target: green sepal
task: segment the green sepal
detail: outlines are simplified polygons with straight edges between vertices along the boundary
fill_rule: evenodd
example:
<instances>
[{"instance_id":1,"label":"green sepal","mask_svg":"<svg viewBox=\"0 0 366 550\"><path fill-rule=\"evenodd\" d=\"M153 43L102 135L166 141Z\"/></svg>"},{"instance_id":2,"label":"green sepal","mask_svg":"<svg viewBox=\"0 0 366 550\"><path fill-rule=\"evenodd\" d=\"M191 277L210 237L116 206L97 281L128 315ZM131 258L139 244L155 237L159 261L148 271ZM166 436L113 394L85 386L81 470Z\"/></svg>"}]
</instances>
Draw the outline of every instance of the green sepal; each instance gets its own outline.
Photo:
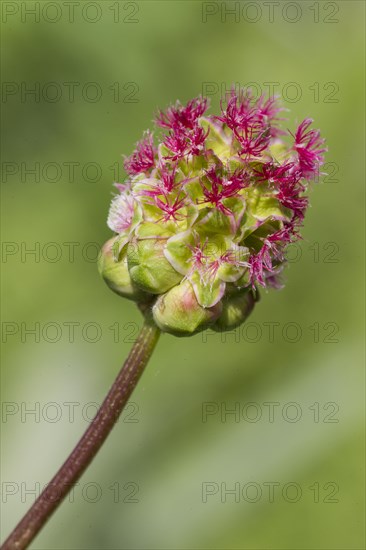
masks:
<instances>
[{"instance_id":1,"label":"green sepal","mask_svg":"<svg viewBox=\"0 0 366 550\"><path fill-rule=\"evenodd\" d=\"M148 296L133 283L130 276L127 263L126 249L119 254L117 259L115 259L113 249L115 248L116 238L112 238L104 244L98 258L98 270L108 286L115 292L121 296L134 301L138 302L147 300Z\"/></svg>"},{"instance_id":2,"label":"green sepal","mask_svg":"<svg viewBox=\"0 0 366 550\"><path fill-rule=\"evenodd\" d=\"M226 294L228 295L235 294L242 291L250 286L251 281L249 268L245 268L243 273L240 278L236 279L234 282L226 284Z\"/></svg>"},{"instance_id":3,"label":"green sepal","mask_svg":"<svg viewBox=\"0 0 366 550\"><path fill-rule=\"evenodd\" d=\"M167 159L165 158L172 156L172 151L162 143L158 146L158 155L160 159L163 158Z\"/></svg>"},{"instance_id":4,"label":"green sepal","mask_svg":"<svg viewBox=\"0 0 366 550\"><path fill-rule=\"evenodd\" d=\"M263 223L259 226L246 237L243 242L247 247L256 253L262 248L264 239L270 235L281 229L281 222L277 220L272 220Z\"/></svg>"},{"instance_id":5,"label":"green sepal","mask_svg":"<svg viewBox=\"0 0 366 550\"><path fill-rule=\"evenodd\" d=\"M249 248L242 246L237 246L232 243L230 249L232 252L232 256L231 254L232 261L225 262L221 264L217 271L217 277L226 282L234 282L241 278L248 267L247 262L249 258Z\"/></svg>"},{"instance_id":6,"label":"green sepal","mask_svg":"<svg viewBox=\"0 0 366 550\"><path fill-rule=\"evenodd\" d=\"M205 131L209 130L209 133L205 141L205 146L207 150L211 149L218 158L223 161L227 160L231 155L231 146L232 138L230 134L228 129L224 129L218 124L206 117L201 117L200 121L200 125L204 128Z\"/></svg>"},{"instance_id":7,"label":"green sepal","mask_svg":"<svg viewBox=\"0 0 366 550\"><path fill-rule=\"evenodd\" d=\"M229 216L226 215L222 212L215 208L206 207L201 210L197 219L194 225L195 229L202 235L213 235L219 234L228 236L232 234L232 224Z\"/></svg>"},{"instance_id":8,"label":"green sepal","mask_svg":"<svg viewBox=\"0 0 366 550\"><path fill-rule=\"evenodd\" d=\"M189 275L189 279L192 284L193 289L198 302L202 307L207 308L213 307L215 305L220 301L224 294L225 290L225 283L216 277L211 281L203 280L197 270Z\"/></svg>"},{"instance_id":9,"label":"green sepal","mask_svg":"<svg viewBox=\"0 0 366 550\"><path fill-rule=\"evenodd\" d=\"M179 169L181 170L185 177L191 176L197 173L201 173L208 166L206 158L202 155L199 156L193 155L186 157L179 160L178 165Z\"/></svg>"},{"instance_id":10,"label":"green sepal","mask_svg":"<svg viewBox=\"0 0 366 550\"><path fill-rule=\"evenodd\" d=\"M139 239L164 238L168 238L175 234L175 223L164 223L143 222L136 228L135 235Z\"/></svg>"},{"instance_id":11,"label":"green sepal","mask_svg":"<svg viewBox=\"0 0 366 550\"><path fill-rule=\"evenodd\" d=\"M172 266L164 256L165 239L145 239L143 240L135 240L129 243L127 250L128 267L132 281L143 291L153 294L161 294L165 292L181 281L182 277Z\"/></svg>"},{"instance_id":12,"label":"green sepal","mask_svg":"<svg viewBox=\"0 0 366 550\"><path fill-rule=\"evenodd\" d=\"M273 191L269 190L265 185L259 185L255 188L243 190L246 194L248 208L252 216L257 220L264 221L270 218L289 221L291 218L291 210L283 207L276 197L273 195Z\"/></svg>"},{"instance_id":13,"label":"green sepal","mask_svg":"<svg viewBox=\"0 0 366 550\"><path fill-rule=\"evenodd\" d=\"M152 200L149 198L145 198L141 200L141 202L143 210L143 217L145 222L159 223L160 220L161 222L162 217L162 213L161 209L157 207L157 206L145 201Z\"/></svg>"},{"instance_id":14,"label":"green sepal","mask_svg":"<svg viewBox=\"0 0 366 550\"><path fill-rule=\"evenodd\" d=\"M192 248L195 244L195 237L191 230L187 230L172 237L167 240L164 250L164 254L166 258L176 271L184 275L188 273L191 266Z\"/></svg>"},{"instance_id":15,"label":"green sepal","mask_svg":"<svg viewBox=\"0 0 366 550\"><path fill-rule=\"evenodd\" d=\"M193 202L200 202L202 201L204 197L199 177L193 177L195 178L190 178L185 184L185 191L190 198Z\"/></svg>"},{"instance_id":16,"label":"green sepal","mask_svg":"<svg viewBox=\"0 0 366 550\"><path fill-rule=\"evenodd\" d=\"M130 236L129 232L122 232L124 233L119 233L118 236L113 239L112 251L113 253L114 260L117 262L124 248L128 242L130 238Z\"/></svg>"}]
</instances>

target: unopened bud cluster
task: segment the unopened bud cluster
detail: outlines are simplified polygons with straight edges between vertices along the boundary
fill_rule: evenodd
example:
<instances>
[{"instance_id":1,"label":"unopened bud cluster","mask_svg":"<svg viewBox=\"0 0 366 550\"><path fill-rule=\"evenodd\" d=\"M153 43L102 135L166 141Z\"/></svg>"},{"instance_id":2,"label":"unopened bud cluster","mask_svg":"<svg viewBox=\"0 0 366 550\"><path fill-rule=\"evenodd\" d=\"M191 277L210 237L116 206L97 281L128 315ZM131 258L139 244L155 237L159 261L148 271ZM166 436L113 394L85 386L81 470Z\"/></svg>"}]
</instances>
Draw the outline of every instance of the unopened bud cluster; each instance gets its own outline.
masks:
<instances>
[{"instance_id":1,"label":"unopened bud cluster","mask_svg":"<svg viewBox=\"0 0 366 550\"><path fill-rule=\"evenodd\" d=\"M250 313L258 296L258 286L280 286L279 274L283 266L286 246L299 237L299 231L308 203L306 195L307 185L319 172L325 150L318 131L309 129L312 119L305 119L293 134L279 128L281 110L275 98L253 98L249 90L243 90L239 95L232 91L222 104L220 116L205 115L208 106L206 98L196 98L183 105L179 103L158 114L155 124L163 130L157 145L148 131L124 164L128 176L124 184L116 183L117 192L110 207L108 225L116 235L104 245L99 263L100 271L109 286L116 292L139 303L151 303L154 321L163 331L178 335L190 335L209 327L221 331L231 329L241 324Z\"/></svg>"}]
</instances>

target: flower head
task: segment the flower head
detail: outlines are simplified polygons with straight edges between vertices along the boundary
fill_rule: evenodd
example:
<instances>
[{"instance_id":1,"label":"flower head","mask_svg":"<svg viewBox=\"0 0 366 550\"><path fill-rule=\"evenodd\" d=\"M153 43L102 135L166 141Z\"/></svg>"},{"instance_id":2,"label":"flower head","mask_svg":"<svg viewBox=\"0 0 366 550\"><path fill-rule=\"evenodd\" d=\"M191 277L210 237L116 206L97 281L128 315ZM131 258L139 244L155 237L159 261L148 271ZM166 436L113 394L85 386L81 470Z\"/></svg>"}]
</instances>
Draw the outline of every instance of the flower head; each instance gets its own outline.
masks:
<instances>
[{"instance_id":1,"label":"flower head","mask_svg":"<svg viewBox=\"0 0 366 550\"><path fill-rule=\"evenodd\" d=\"M284 267L286 246L300 237L299 231L308 205L307 188L323 163L324 141L317 130L310 129L312 119L305 119L293 134L280 128L282 109L275 97L255 99L249 89L236 94L233 89L221 104L221 112L218 116L206 115L208 100L199 96L183 105L179 102L158 114L156 123L163 133L155 146L152 132L146 132L134 151L124 164L128 177L126 184L116 184L119 193L113 198L107 224L117 234L113 240L114 262L123 262L124 273L128 271L128 297L141 301L141 294L150 297L154 319L163 330L177 334L192 334L208 326L218 330L235 327L246 318L258 297L258 287L280 286L279 276ZM114 270L109 269L108 282Z\"/></svg>"}]
</instances>

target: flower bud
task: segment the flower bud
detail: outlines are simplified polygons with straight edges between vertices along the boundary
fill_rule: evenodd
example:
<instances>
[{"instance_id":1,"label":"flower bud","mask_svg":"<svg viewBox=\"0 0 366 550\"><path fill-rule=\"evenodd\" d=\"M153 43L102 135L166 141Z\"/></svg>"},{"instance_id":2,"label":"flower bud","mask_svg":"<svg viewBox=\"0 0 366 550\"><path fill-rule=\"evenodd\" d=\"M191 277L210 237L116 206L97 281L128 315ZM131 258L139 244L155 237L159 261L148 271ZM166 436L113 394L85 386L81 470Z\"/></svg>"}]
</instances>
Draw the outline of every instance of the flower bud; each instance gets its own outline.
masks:
<instances>
[{"instance_id":1,"label":"flower bud","mask_svg":"<svg viewBox=\"0 0 366 550\"><path fill-rule=\"evenodd\" d=\"M189 336L197 333L207 328L217 320L222 311L222 306L221 302L210 308L203 308L198 302L191 284L187 279L180 284L175 286L157 299L152 309L153 318L158 327L163 331L178 336Z\"/></svg>"},{"instance_id":2,"label":"flower bud","mask_svg":"<svg viewBox=\"0 0 366 550\"><path fill-rule=\"evenodd\" d=\"M127 252L128 269L132 280L135 285L142 290L148 293L155 294L161 294L165 292L181 281L182 277L165 258L164 251L166 240L150 239L145 239L141 240L135 240L128 245Z\"/></svg>"},{"instance_id":3,"label":"flower bud","mask_svg":"<svg viewBox=\"0 0 366 550\"><path fill-rule=\"evenodd\" d=\"M257 300L251 289L245 289L240 292L226 297L222 301L223 306L221 315L220 316L211 328L216 331L221 332L234 329L239 326L245 321L252 311Z\"/></svg>"},{"instance_id":4,"label":"flower bud","mask_svg":"<svg viewBox=\"0 0 366 550\"><path fill-rule=\"evenodd\" d=\"M117 238L115 237L106 242L102 248L98 260L98 270L108 286L115 292L121 296L134 301L146 301L147 295L143 292L132 282L128 268L126 253L123 252L118 255L118 260L115 259L114 247L115 247Z\"/></svg>"}]
</instances>

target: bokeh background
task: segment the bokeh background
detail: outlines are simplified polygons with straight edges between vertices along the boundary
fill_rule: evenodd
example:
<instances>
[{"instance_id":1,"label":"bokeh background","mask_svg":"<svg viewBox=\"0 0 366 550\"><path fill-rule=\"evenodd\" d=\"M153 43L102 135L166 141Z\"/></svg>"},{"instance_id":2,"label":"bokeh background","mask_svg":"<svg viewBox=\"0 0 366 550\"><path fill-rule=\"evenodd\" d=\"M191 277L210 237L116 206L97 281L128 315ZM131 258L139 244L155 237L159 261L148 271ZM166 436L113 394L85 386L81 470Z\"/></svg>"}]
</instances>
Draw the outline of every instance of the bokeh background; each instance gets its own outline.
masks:
<instances>
[{"instance_id":1,"label":"bokeh background","mask_svg":"<svg viewBox=\"0 0 366 550\"><path fill-rule=\"evenodd\" d=\"M213 110L219 107L220 91L235 83L268 92L270 82L284 98L290 130L306 116L312 116L328 142L327 172L313 188L301 244L290 249L286 289L264 293L247 326L226 337L210 332L186 340L164 335L125 414L74 492L33 543L33 549L364 549L364 503L363 268L364 130L363 37L364 3L355 1L319 2L235 2L165 1L111 2L77 2L72 10L63 2L2 2L2 74L3 82L2 247L2 534L7 535L73 447L107 391L129 349L142 321L134 305L111 293L98 276L95 261L97 248L111 235L105 224L113 182L123 179L122 154L129 154L144 130L150 127L154 112L179 98L185 101L206 91L210 94Z\"/></svg>"}]
</instances>

